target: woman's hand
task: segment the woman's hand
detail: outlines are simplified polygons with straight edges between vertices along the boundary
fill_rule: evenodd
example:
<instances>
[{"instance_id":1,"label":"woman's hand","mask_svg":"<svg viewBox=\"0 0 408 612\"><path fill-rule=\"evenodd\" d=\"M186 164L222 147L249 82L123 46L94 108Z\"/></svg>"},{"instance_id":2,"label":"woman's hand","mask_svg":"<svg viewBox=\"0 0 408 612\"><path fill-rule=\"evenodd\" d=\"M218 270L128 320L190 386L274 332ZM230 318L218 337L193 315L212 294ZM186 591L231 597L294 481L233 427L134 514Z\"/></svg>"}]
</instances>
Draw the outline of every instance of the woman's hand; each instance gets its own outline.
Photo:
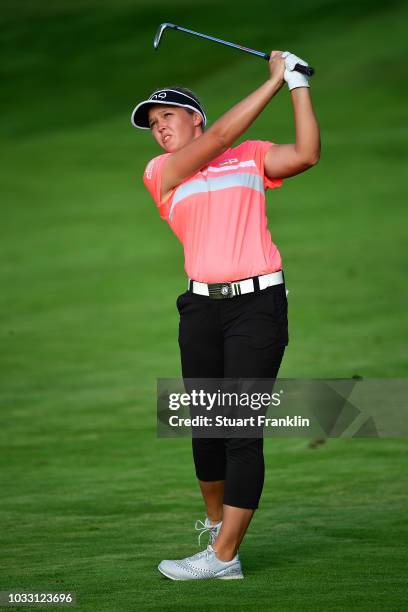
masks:
<instances>
[{"instance_id":1,"label":"woman's hand","mask_svg":"<svg viewBox=\"0 0 408 612\"><path fill-rule=\"evenodd\" d=\"M270 79L277 81L283 85L284 81L285 61L282 57L282 51L276 50L272 50L270 56L269 65Z\"/></svg>"}]
</instances>

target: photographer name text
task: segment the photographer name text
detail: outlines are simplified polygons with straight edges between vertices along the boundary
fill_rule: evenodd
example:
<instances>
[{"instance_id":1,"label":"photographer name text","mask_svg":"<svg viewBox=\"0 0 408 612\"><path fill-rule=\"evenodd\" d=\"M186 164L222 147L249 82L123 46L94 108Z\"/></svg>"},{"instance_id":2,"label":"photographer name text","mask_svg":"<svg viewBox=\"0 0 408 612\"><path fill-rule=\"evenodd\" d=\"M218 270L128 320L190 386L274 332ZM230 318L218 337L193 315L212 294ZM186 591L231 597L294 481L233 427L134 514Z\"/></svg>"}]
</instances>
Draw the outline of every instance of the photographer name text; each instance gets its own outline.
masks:
<instances>
[{"instance_id":1,"label":"photographer name text","mask_svg":"<svg viewBox=\"0 0 408 612\"><path fill-rule=\"evenodd\" d=\"M180 417L176 415L169 416L169 426L174 427L242 427L310 427L310 419L299 416L288 416L276 418L268 417L261 415L253 416L242 418L228 417L219 415L214 418L206 416L198 416L191 418Z\"/></svg>"}]
</instances>

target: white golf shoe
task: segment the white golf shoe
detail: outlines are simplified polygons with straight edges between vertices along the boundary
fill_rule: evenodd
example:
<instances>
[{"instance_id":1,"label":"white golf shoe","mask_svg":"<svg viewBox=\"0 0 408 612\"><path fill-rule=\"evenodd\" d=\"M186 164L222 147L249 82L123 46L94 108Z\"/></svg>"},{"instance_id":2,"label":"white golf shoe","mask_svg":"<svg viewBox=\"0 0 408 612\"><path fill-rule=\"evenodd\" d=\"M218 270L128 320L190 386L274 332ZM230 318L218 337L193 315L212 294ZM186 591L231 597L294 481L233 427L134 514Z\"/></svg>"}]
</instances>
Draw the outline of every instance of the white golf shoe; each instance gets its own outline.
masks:
<instances>
[{"instance_id":1,"label":"white golf shoe","mask_svg":"<svg viewBox=\"0 0 408 612\"><path fill-rule=\"evenodd\" d=\"M173 580L188 580L209 579L213 578L222 579L244 579L238 552L231 561L224 562L218 559L211 545L208 545L207 549L189 557L179 560L163 560L158 567L159 571L165 576Z\"/></svg>"},{"instance_id":2,"label":"white golf shoe","mask_svg":"<svg viewBox=\"0 0 408 612\"><path fill-rule=\"evenodd\" d=\"M208 533L209 538L208 539L208 544L213 545L218 535L222 525L222 521L213 525L211 521L206 517L204 524L201 520L197 520L195 524L195 530L199 532L198 540L199 546L200 544L201 537L204 533Z\"/></svg>"}]
</instances>

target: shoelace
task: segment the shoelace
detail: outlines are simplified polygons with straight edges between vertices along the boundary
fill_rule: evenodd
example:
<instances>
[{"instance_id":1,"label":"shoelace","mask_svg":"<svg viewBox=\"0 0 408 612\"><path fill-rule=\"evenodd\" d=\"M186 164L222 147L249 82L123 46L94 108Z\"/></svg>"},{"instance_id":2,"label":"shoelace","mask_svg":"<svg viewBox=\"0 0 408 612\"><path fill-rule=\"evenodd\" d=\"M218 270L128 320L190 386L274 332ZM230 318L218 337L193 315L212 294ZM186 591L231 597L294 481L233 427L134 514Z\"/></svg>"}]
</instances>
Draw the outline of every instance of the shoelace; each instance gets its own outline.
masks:
<instances>
[{"instance_id":1,"label":"shoelace","mask_svg":"<svg viewBox=\"0 0 408 612\"><path fill-rule=\"evenodd\" d=\"M195 524L195 530L200 532L198 538L198 542L200 546L201 537L204 533L208 532L211 539L211 543L214 541L216 533L216 526L209 526L200 520L197 520Z\"/></svg>"},{"instance_id":2,"label":"shoelace","mask_svg":"<svg viewBox=\"0 0 408 612\"><path fill-rule=\"evenodd\" d=\"M207 546L207 549L206 549L200 553L200 558L206 557L208 559L212 553L213 552L209 550Z\"/></svg>"}]
</instances>

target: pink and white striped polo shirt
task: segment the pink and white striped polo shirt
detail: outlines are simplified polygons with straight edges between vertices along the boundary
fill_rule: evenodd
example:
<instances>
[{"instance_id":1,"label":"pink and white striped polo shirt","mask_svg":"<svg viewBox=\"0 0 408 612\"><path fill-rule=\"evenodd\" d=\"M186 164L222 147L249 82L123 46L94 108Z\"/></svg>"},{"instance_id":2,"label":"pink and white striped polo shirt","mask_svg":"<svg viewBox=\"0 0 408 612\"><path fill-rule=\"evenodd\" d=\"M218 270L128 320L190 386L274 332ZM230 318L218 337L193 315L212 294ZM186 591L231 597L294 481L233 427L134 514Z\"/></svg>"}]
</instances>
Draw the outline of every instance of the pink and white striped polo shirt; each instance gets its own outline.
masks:
<instances>
[{"instance_id":1,"label":"pink and white striped polo shirt","mask_svg":"<svg viewBox=\"0 0 408 612\"><path fill-rule=\"evenodd\" d=\"M189 278L202 282L211 283L239 280L277 271L282 268L280 253L273 242L267 226L265 203L265 190L280 187L283 179L268 179L264 173L264 156L273 143L265 141L246 141L236 147L230 148L172 190L170 197L164 202L160 202L161 175L164 162L170 152L153 158L146 167L143 179L158 208L160 215L170 226L183 245L185 260L185 270Z\"/></svg>"}]
</instances>

